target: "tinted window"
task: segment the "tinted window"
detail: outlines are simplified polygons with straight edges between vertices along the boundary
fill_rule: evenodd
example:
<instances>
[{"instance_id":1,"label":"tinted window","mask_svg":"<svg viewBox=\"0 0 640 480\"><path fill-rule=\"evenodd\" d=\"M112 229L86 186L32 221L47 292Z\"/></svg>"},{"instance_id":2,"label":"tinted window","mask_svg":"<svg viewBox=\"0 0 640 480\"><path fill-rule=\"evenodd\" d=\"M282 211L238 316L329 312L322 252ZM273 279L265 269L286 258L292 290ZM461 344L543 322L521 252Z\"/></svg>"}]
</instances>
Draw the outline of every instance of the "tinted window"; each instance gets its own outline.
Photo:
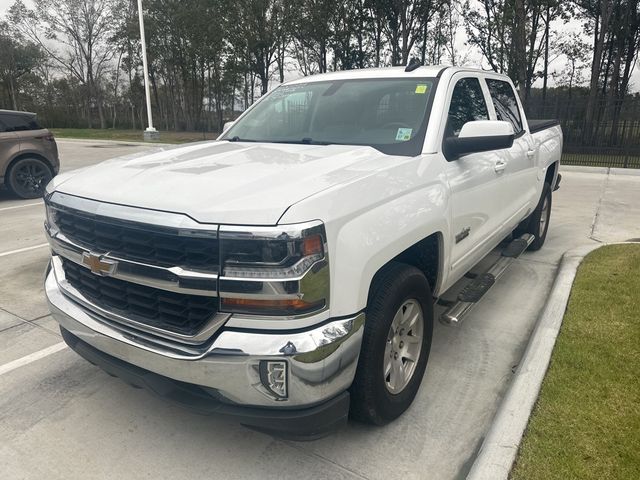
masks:
<instances>
[{"instance_id":1,"label":"tinted window","mask_svg":"<svg viewBox=\"0 0 640 480\"><path fill-rule=\"evenodd\" d=\"M246 141L283 143L367 145L389 154L406 155L416 155L422 147L430 98L434 83L432 79L361 79L314 82L279 86L229 129L222 138L234 141Z\"/></svg>"},{"instance_id":2,"label":"tinted window","mask_svg":"<svg viewBox=\"0 0 640 480\"><path fill-rule=\"evenodd\" d=\"M465 123L472 121L489 119L487 107L479 80L476 78L464 78L457 82L453 91L450 108L448 114L447 131L445 136L457 136Z\"/></svg>"},{"instance_id":3,"label":"tinted window","mask_svg":"<svg viewBox=\"0 0 640 480\"><path fill-rule=\"evenodd\" d=\"M37 123L35 115L4 114L0 114L0 121L5 127L5 131L15 132L20 131L37 130L43 128Z\"/></svg>"},{"instance_id":4,"label":"tinted window","mask_svg":"<svg viewBox=\"0 0 640 480\"><path fill-rule=\"evenodd\" d=\"M491 79L486 80L492 99L498 120L507 121L512 123L515 133L520 133L523 129L520 114L515 94L510 84L504 81Z\"/></svg>"}]
</instances>

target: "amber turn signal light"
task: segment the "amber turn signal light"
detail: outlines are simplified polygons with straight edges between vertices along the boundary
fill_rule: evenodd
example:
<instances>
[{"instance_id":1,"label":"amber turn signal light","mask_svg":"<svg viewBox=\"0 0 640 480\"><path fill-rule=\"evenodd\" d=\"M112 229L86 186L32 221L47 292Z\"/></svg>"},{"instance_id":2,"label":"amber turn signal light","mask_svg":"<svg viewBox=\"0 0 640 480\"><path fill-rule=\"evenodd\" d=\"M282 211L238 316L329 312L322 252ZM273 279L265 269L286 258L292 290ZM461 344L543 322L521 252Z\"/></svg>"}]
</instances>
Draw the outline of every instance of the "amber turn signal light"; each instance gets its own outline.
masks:
<instances>
[{"instance_id":1,"label":"amber turn signal light","mask_svg":"<svg viewBox=\"0 0 640 480\"><path fill-rule=\"evenodd\" d=\"M323 246L322 237L319 235L312 235L303 239L302 250L303 256L311 256L317 254L322 255L323 251Z\"/></svg>"},{"instance_id":2,"label":"amber turn signal light","mask_svg":"<svg viewBox=\"0 0 640 480\"><path fill-rule=\"evenodd\" d=\"M274 300L261 300L242 298L221 298L222 307L234 311L241 311L249 313L259 312L262 313L282 313L286 314L291 313L301 313L319 308L324 305L324 300L310 303L300 299Z\"/></svg>"}]
</instances>

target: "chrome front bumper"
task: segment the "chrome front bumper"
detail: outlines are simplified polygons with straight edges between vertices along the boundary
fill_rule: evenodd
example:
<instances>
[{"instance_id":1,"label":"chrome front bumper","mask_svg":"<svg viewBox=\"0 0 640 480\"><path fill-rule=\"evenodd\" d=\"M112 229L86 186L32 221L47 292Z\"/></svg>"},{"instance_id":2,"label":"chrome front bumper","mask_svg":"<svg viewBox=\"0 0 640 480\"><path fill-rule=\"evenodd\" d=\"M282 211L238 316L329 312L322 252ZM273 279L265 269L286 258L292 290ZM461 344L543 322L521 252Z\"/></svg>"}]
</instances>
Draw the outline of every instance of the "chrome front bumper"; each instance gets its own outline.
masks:
<instances>
[{"instance_id":1,"label":"chrome front bumper","mask_svg":"<svg viewBox=\"0 0 640 480\"><path fill-rule=\"evenodd\" d=\"M63 328L79 339L98 350L127 363L174 380L212 389L223 402L243 406L295 408L317 405L345 391L352 383L355 373L361 344L364 324L364 312L351 317L332 320L306 330L270 332L221 329L210 346L202 353L196 356L148 342L143 338L116 327L74 301L62 292L52 269L45 280L45 292L53 316ZM288 362L288 399L278 399L261 383L259 367L261 360L280 360Z\"/></svg>"}]
</instances>

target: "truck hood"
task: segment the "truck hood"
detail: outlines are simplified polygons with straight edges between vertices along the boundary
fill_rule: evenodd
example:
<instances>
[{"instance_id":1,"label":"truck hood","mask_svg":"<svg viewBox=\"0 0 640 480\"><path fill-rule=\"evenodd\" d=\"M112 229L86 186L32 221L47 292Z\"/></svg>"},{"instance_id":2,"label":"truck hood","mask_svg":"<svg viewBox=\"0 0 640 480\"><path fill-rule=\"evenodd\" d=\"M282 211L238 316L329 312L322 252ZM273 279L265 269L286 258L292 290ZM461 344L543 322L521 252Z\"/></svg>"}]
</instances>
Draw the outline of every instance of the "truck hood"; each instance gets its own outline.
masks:
<instances>
[{"instance_id":1,"label":"truck hood","mask_svg":"<svg viewBox=\"0 0 640 480\"><path fill-rule=\"evenodd\" d=\"M383 158L389 160L393 158L370 147L334 145L293 145L287 144L233 143L224 141L200 143L157 151L136 156L118 158L57 177L49 189L100 201L185 214L202 223L257 225L275 225L288 207L322 190L366 176L387 164L378 162Z\"/></svg>"}]
</instances>

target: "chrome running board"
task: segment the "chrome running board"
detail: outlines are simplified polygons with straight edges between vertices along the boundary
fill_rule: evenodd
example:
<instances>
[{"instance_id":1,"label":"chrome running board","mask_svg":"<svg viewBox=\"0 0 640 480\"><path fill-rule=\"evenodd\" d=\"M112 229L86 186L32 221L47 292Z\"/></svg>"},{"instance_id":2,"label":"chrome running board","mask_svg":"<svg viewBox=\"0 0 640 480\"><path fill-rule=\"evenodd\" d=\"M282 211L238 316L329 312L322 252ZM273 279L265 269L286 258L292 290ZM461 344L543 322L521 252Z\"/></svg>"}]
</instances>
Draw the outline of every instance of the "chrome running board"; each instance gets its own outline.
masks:
<instances>
[{"instance_id":1,"label":"chrome running board","mask_svg":"<svg viewBox=\"0 0 640 480\"><path fill-rule=\"evenodd\" d=\"M440 320L444 323L449 324L458 324L462 321L464 317L482 298L515 260L525 251L535 238L533 235L527 233L511 241L509 245L502 251L501 255L495 263L490 267L488 271L477 276L473 281L466 285L458 295L457 300L440 316Z\"/></svg>"}]
</instances>

